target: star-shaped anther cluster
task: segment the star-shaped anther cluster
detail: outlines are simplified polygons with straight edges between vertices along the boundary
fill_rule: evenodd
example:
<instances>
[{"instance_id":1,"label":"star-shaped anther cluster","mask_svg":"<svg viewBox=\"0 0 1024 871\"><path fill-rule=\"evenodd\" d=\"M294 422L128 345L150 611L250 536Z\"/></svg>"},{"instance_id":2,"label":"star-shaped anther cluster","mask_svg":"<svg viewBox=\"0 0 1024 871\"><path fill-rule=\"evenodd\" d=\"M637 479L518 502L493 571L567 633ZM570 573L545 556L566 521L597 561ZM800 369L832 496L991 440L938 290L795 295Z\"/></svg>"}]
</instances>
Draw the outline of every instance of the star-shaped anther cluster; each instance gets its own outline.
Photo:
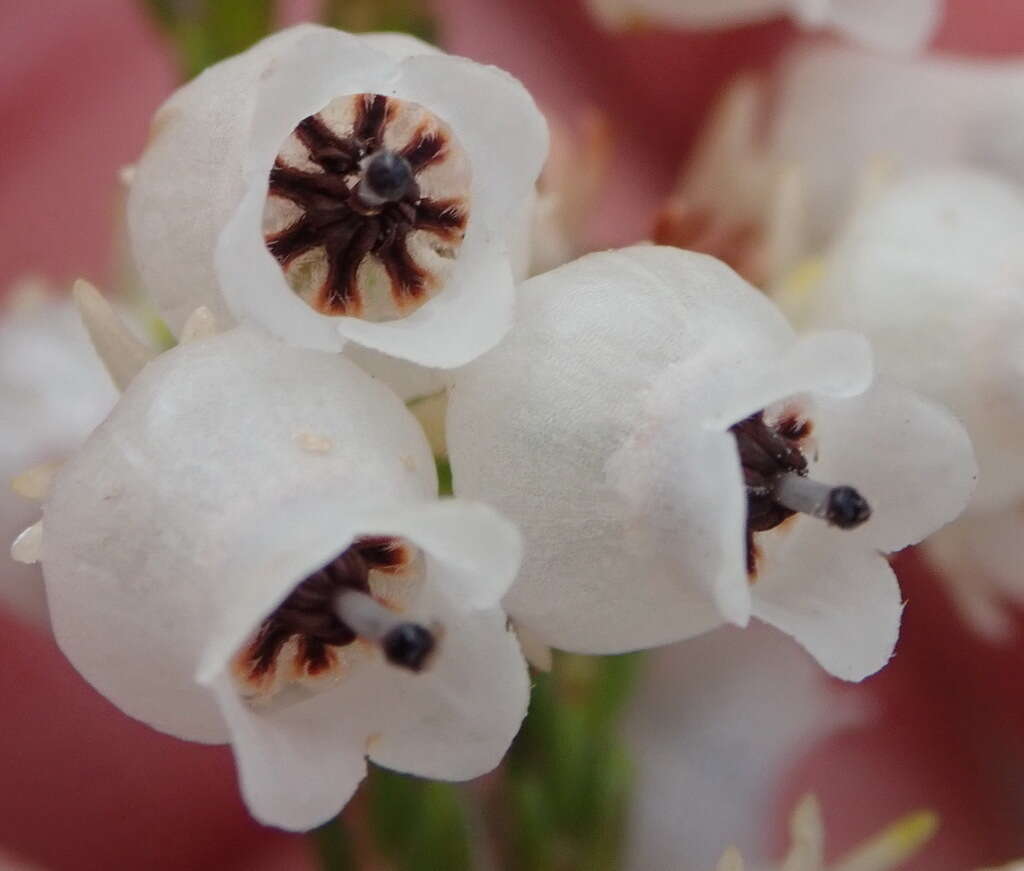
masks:
<instances>
[{"instance_id":1,"label":"star-shaped anther cluster","mask_svg":"<svg viewBox=\"0 0 1024 871\"><path fill-rule=\"evenodd\" d=\"M373 536L360 538L338 556L298 584L281 604L264 620L255 634L236 659L236 677L250 695L260 695L279 683L280 678L319 677L331 669L337 661L337 649L352 644L359 635L338 616L334 604L338 595L347 589L371 596L370 571L392 575L400 573L411 564L416 551L400 539ZM288 674L277 674L283 666Z\"/></svg>"},{"instance_id":2,"label":"star-shaped anther cluster","mask_svg":"<svg viewBox=\"0 0 1024 871\"><path fill-rule=\"evenodd\" d=\"M342 97L300 123L278 157L270 175L268 208L278 207L265 241L295 291L321 314L358 316L371 320L391 320L410 313L439 291L463 238L468 220L468 182L458 174L464 157L447 126L419 105L373 93Z\"/></svg>"}]
</instances>

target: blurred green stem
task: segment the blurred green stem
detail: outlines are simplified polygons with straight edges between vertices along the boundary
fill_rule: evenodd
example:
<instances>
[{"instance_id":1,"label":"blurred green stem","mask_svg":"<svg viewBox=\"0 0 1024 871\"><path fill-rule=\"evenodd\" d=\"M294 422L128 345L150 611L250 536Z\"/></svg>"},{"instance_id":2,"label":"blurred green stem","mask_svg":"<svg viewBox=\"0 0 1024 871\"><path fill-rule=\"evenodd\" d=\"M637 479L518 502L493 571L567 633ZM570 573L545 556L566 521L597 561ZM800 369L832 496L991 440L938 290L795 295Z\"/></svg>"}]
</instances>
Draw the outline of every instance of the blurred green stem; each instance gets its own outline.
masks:
<instances>
[{"instance_id":1,"label":"blurred green stem","mask_svg":"<svg viewBox=\"0 0 1024 871\"><path fill-rule=\"evenodd\" d=\"M436 34L435 23L422 0L323 0L322 20L326 23L344 30L355 32L380 31L395 31L408 33L428 41L434 41Z\"/></svg>"},{"instance_id":2,"label":"blurred green stem","mask_svg":"<svg viewBox=\"0 0 1024 871\"><path fill-rule=\"evenodd\" d=\"M321 826L310 833L310 839L315 846L319 858L321 871L358 871L351 843L340 817Z\"/></svg>"},{"instance_id":3,"label":"blurred green stem","mask_svg":"<svg viewBox=\"0 0 1024 871\"><path fill-rule=\"evenodd\" d=\"M269 33L273 25L274 0L143 0L144 5L172 41L184 76L191 78L213 63L243 51Z\"/></svg>"}]
</instances>

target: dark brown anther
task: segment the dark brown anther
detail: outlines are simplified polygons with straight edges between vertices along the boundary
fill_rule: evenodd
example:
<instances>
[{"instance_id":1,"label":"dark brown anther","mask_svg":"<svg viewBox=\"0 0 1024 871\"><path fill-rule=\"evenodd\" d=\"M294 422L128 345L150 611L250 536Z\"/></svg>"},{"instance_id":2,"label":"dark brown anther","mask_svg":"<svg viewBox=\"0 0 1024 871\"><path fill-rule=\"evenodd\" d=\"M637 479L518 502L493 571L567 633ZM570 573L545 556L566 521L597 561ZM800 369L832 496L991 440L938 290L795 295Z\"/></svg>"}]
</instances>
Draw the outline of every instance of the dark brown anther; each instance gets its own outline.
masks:
<instances>
[{"instance_id":1,"label":"dark brown anther","mask_svg":"<svg viewBox=\"0 0 1024 871\"><path fill-rule=\"evenodd\" d=\"M381 95L365 94L336 100L354 114L350 131L341 136L332 127L340 113L329 108L302 121L294 132L295 142L280 154L269 179L270 202L292 204L274 206L266 238L267 246L284 271L293 289L319 313L385 320L410 313L441 287L441 270L461 243L467 222L468 177L454 198L436 199L424 195L419 177L425 170L447 160L454 146L444 125L417 106ZM389 145L389 127L400 117L412 118L414 126L406 144ZM380 264L382 278L390 280L390 299L361 269L368 260ZM435 241L414 241L411 236L421 231ZM300 160L295 154L300 149L306 153Z\"/></svg>"},{"instance_id":2,"label":"dark brown anther","mask_svg":"<svg viewBox=\"0 0 1024 871\"><path fill-rule=\"evenodd\" d=\"M810 422L788 418L771 425L765 421L764 412L759 412L731 426L742 467L747 499L747 567L751 578L756 576L758 552L754 540L754 534L775 528L797 513L818 517L841 529L852 529L866 522L871 513L868 503L854 487L822 484L807 477L807 462L801 448L801 442L810 432Z\"/></svg>"},{"instance_id":3,"label":"dark brown anther","mask_svg":"<svg viewBox=\"0 0 1024 871\"><path fill-rule=\"evenodd\" d=\"M314 676L327 670L333 661L332 650L352 644L361 634L339 617L336 605L340 594L354 593L369 600L376 607L386 611L372 596L369 580L371 570L393 575L408 566L412 557L411 549L399 539L373 536L359 539L338 556L302 581L265 620L240 656L242 681L256 684L275 669L286 643L295 640L295 668L305 674ZM399 644L406 661L395 663L410 669L418 661L428 659L430 651L425 648L418 658L411 637L407 634L405 647ZM416 626L398 621L394 622L401 626Z\"/></svg>"}]
</instances>

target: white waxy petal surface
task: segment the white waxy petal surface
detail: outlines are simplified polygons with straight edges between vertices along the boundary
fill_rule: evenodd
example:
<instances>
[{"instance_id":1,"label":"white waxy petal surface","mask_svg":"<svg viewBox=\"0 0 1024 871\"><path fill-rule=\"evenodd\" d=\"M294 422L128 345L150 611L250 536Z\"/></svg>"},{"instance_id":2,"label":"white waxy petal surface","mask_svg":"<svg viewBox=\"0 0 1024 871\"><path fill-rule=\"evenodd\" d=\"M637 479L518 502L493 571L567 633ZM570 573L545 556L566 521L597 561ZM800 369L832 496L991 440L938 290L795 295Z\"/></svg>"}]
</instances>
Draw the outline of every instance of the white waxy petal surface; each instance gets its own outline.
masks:
<instances>
[{"instance_id":1,"label":"white waxy petal surface","mask_svg":"<svg viewBox=\"0 0 1024 871\"><path fill-rule=\"evenodd\" d=\"M1018 61L981 61L938 56L899 59L841 47L818 45L793 52L783 67L767 149L775 160L799 166L804 176L809 212L807 226L817 244L824 244L841 225L858 197L859 180L867 174L890 180L911 172L960 166L992 171L1020 184L1024 178L1024 115L1018 95L1024 83L1024 65ZM863 0L850 0L850 6L876 6ZM878 1L895 9L901 4Z\"/></svg>"},{"instance_id":2,"label":"white waxy petal surface","mask_svg":"<svg viewBox=\"0 0 1024 871\"><path fill-rule=\"evenodd\" d=\"M981 473L974 506L982 510L1016 501L1024 490L1024 464L1019 463L1019 446L1024 434L1024 409L1016 398L1024 394L1024 381L1014 363L1013 350L1024 345L1024 200L1013 186L978 172L926 173L899 184L863 211L838 241L809 320L814 325L839 326L862 331L871 339L881 373L948 406L972 433Z\"/></svg>"},{"instance_id":3,"label":"white waxy petal surface","mask_svg":"<svg viewBox=\"0 0 1024 871\"><path fill-rule=\"evenodd\" d=\"M363 722L343 705L350 700L335 692L326 693L280 711L256 713L240 699L234 684L227 675L222 675L210 685L230 730L242 793L250 812L260 822L292 830L306 830L328 821L349 800L366 773L365 736L362 732ZM372 685L372 678L380 676L366 670L349 682Z\"/></svg>"},{"instance_id":4,"label":"white waxy petal surface","mask_svg":"<svg viewBox=\"0 0 1024 871\"><path fill-rule=\"evenodd\" d=\"M896 578L883 555L816 520L799 516L796 521L760 536L762 546L761 567L754 591L753 615L788 633L807 649L829 673L846 680L858 681L882 668L892 655L898 636L902 602Z\"/></svg>"},{"instance_id":5,"label":"white waxy petal surface","mask_svg":"<svg viewBox=\"0 0 1024 871\"><path fill-rule=\"evenodd\" d=\"M437 493L433 459L415 421L393 394L337 356L293 349L251 330L241 329L184 345L156 359L139 375L113 415L59 473L43 517L54 534L43 537L43 563L55 633L66 654L86 678L126 712L165 731L197 740L223 740L223 726L210 698L193 683L201 654L218 639L238 644L261 617L316 565L308 561L333 555L322 540L323 553L304 552L288 534L303 528L302 509L321 504L330 495L346 512L337 519L336 554L354 534L353 510L385 500L425 501ZM246 573L240 549L261 531L263 574ZM328 438L336 448L323 454L306 451L299 437L308 432ZM295 509L290 526L262 527L289 506Z\"/></svg>"},{"instance_id":6,"label":"white waxy petal surface","mask_svg":"<svg viewBox=\"0 0 1024 871\"><path fill-rule=\"evenodd\" d=\"M339 355L294 348L251 328L239 327L221 335L197 339L155 359L136 377L110 418L61 470L45 508L44 565L55 635L70 660L94 686L127 713L169 733L193 740L233 743L245 800L258 820L292 830L310 829L338 813L365 774L367 757L403 771L451 780L479 776L497 765L527 712L528 680L525 661L499 602L516 576L521 547L516 530L487 506L451 501L438 504L435 464L422 430L398 398ZM331 649L328 671L272 672L273 690L244 702L236 674L239 653L295 586L365 536L397 538L421 555L404 572L370 579L379 604L432 631L437 645L422 673L391 666L370 640Z\"/></svg>"},{"instance_id":7,"label":"white waxy petal surface","mask_svg":"<svg viewBox=\"0 0 1024 871\"><path fill-rule=\"evenodd\" d=\"M882 377L868 392L843 401L820 399L814 408L815 438L821 448L810 475L828 483L853 485L867 498L873 512L869 521L857 529L844 532L844 537L888 553L916 543L957 517L969 500L976 484L977 470L967 432L947 409Z\"/></svg>"}]
</instances>

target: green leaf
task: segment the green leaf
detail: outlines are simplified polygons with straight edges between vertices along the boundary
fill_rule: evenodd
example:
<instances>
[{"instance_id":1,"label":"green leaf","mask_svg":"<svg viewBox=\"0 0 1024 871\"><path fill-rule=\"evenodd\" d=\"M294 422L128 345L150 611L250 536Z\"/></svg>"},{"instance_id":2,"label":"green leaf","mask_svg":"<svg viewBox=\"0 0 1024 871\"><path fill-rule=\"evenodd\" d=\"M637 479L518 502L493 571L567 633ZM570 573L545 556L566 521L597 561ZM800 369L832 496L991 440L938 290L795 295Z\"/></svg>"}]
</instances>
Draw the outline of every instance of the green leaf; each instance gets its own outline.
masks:
<instances>
[{"instance_id":1,"label":"green leaf","mask_svg":"<svg viewBox=\"0 0 1024 871\"><path fill-rule=\"evenodd\" d=\"M322 871L356 871L356 864L351 845L340 818L337 818L310 832L310 837L314 844L319 858Z\"/></svg>"},{"instance_id":2,"label":"green leaf","mask_svg":"<svg viewBox=\"0 0 1024 871\"><path fill-rule=\"evenodd\" d=\"M436 29L434 20L420 0L325 0L323 18L325 23L351 32L386 31L405 32L431 42L435 41Z\"/></svg>"},{"instance_id":3,"label":"green leaf","mask_svg":"<svg viewBox=\"0 0 1024 871\"><path fill-rule=\"evenodd\" d=\"M192 77L214 63L244 50L267 35L272 27L274 3L270 0L143 0L144 5L169 37L176 50L184 76Z\"/></svg>"},{"instance_id":4,"label":"green leaf","mask_svg":"<svg viewBox=\"0 0 1024 871\"><path fill-rule=\"evenodd\" d=\"M471 863L467 823L456 787L450 784L433 782L374 768L369 779L369 802L371 822L378 849L393 862L395 871L470 871Z\"/></svg>"}]
</instances>

